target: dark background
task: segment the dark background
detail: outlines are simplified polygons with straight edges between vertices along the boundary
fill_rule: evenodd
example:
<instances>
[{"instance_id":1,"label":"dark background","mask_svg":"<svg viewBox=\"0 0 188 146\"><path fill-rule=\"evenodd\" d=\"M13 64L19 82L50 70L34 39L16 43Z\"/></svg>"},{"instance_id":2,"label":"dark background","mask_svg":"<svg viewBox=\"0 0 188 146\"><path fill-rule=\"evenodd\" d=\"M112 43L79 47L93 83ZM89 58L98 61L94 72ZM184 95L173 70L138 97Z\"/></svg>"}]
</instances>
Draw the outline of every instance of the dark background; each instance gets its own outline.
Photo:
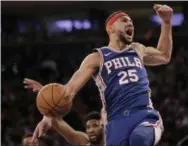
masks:
<instances>
[{"instance_id":1,"label":"dark background","mask_svg":"<svg viewBox=\"0 0 188 146\"><path fill-rule=\"evenodd\" d=\"M154 2L65 2L61 1L55 2L21 2L1 1L1 43L2 47L1 56L2 61L1 68L2 79L1 98L2 110L1 114L2 128L2 145L7 146L15 146L20 144L21 139L24 134L32 132L37 124L42 118L37 109L35 103L36 93L24 89L22 81L24 77L31 78L39 81L44 84L52 82L66 83L79 66L84 57L91 52L93 48L102 46L108 44L108 38L105 32L104 23L108 15L117 10L122 10L129 14L132 18L135 26L135 41L148 45L156 46L157 44L160 32L160 25L152 21L151 18L155 13L152 8ZM173 8L175 14L179 14L184 17L183 21L179 25L173 27L173 35L174 45L172 59L169 65L154 67L148 67L147 69L150 81L150 85L152 90L152 98L155 108L161 112L165 128L161 142L157 146L172 146L177 144L179 140L186 136L188 132L188 51L188 21L187 2L165 2ZM75 99L72 111L64 118L68 123L77 130L84 130L84 126L82 120L87 113L94 110L100 111L101 104L98 91L93 81L90 81L79 93ZM68 146L69 144L60 136L52 130L48 137L50 145L57 146ZM180 16L174 19L175 22L180 22ZM164 2L157 2L163 4Z\"/></svg>"}]
</instances>

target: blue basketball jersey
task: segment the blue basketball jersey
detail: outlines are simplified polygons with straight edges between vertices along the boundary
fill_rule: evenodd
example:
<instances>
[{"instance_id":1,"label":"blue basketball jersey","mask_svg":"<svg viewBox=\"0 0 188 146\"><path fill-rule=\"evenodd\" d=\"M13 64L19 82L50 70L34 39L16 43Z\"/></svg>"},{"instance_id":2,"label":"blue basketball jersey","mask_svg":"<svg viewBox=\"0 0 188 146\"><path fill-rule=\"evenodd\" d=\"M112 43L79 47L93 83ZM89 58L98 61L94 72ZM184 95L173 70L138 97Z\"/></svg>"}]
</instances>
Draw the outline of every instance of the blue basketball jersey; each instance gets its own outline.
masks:
<instances>
[{"instance_id":1,"label":"blue basketball jersey","mask_svg":"<svg viewBox=\"0 0 188 146\"><path fill-rule=\"evenodd\" d=\"M99 49L96 50L100 53L102 59L101 64L98 75L95 78L96 85L97 85L100 92L101 98L102 101L106 108L108 119L113 117L125 110L128 109L146 106L148 106L152 107L152 104L150 98L150 91L148 77L142 61L138 54L137 53L132 47L128 47L127 49L120 52L118 52L114 51L107 47L103 47Z\"/></svg>"}]
</instances>

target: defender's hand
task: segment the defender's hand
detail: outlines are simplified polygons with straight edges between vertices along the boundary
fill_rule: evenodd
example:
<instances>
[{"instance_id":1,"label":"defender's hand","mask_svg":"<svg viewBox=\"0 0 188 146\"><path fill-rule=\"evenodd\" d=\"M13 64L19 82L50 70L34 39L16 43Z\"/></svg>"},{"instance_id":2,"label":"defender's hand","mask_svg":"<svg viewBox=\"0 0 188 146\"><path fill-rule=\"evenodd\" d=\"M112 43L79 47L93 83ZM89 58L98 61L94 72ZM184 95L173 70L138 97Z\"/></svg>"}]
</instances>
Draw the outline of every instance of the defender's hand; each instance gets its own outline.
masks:
<instances>
[{"instance_id":1,"label":"defender's hand","mask_svg":"<svg viewBox=\"0 0 188 146\"><path fill-rule=\"evenodd\" d=\"M172 19L173 13L173 9L170 7L166 5L155 4L153 7L157 14L163 21L165 23L170 23Z\"/></svg>"},{"instance_id":2,"label":"defender's hand","mask_svg":"<svg viewBox=\"0 0 188 146\"><path fill-rule=\"evenodd\" d=\"M42 120L41 122L40 120L40 124L39 122L37 126L35 129L34 134L33 132L32 142L36 141L34 140L42 136L43 134L44 136L47 132L52 126L52 119L53 118L44 116Z\"/></svg>"},{"instance_id":3,"label":"defender's hand","mask_svg":"<svg viewBox=\"0 0 188 146\"><path fill-rule=\"evenodd\" d=\"M38 92L43 86L43 85L36 81L31 79L25 78L23 82L25 84L24 88L31 89L34 91L32 92Z\"/></svg>"}]
</instances>

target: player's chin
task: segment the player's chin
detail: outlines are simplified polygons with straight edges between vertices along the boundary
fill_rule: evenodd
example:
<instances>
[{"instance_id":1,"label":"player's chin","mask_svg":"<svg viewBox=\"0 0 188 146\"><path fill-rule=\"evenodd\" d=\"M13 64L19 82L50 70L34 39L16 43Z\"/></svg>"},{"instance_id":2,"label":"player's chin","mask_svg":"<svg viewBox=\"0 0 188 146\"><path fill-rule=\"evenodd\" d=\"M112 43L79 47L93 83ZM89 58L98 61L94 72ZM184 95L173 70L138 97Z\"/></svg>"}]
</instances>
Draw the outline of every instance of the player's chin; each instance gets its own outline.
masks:
<instances>
[{"instance_id":1,"label":"player's chin","mask_svg":"<svg viewBox=\"0 0 188 146\"><path fill-rule=\"evenodd\" d=\"M133 36L125 35L125 40L126 38L127 43L130 43L128 44L132 43L133 39Z\"/></svg>"}]
</instances>

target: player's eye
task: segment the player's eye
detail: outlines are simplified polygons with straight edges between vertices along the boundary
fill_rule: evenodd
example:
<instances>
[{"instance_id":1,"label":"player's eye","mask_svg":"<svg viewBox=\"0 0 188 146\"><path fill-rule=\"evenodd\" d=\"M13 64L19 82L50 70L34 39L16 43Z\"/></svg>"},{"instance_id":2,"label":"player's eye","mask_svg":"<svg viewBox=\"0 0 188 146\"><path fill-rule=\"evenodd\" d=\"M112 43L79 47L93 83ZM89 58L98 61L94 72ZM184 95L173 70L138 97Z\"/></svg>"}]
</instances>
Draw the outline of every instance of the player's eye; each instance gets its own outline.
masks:
<instances>
[{"instance_id":1,"label":"player's eye","mask_svg":"<svg viewBox=\"0 0 188 146\"><path fill-rule=\"evenodd\" d=\"M128 19L124 18L121 20L124 22L128 22Z\"/></svg>"},{"instance_id":2,"label":"player's eye","mask_svg":"<svg viewBox=\"0 0 188 146\"><path fill-rule=\"evenodd\" d=\"M129 22L132 23L132 20L126 18L122 18L122 22L127 22L125 23Z\"/></svg>"}]
</instances>

